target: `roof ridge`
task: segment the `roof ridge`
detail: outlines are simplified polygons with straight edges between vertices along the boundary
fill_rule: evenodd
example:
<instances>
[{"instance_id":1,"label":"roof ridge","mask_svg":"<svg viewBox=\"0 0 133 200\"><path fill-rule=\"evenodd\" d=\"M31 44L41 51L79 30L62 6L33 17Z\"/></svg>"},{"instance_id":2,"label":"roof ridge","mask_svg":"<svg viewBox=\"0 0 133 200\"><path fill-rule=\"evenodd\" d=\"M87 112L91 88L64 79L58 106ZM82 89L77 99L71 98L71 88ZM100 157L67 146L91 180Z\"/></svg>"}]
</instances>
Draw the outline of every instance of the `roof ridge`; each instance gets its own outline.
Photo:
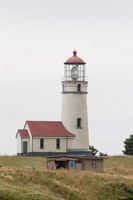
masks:
<instances>
[{"instance_id":1,"label":"roof ridge","mask_svg":"<svg viewBox=\"0 0 133 200\"><path fill-rule=\"evenodd\" d=\"M51 121L39 120L26 120L26 122L61 122L62 124L62 121Z\"/></svg>"},{"instance_id":2,"label":"roof ridge","mask_svg":"<svg viewBox=\"0 0 133 200\"><path fill-rule=\"evenodd\" d=\"M62 136L71 137L75 137L75 134L72 133L66 129L62 122L63 121L26 121L27 124L29 128L30 132L32 136L59 136L57 137Z\"/></svg>"}]
</instances>

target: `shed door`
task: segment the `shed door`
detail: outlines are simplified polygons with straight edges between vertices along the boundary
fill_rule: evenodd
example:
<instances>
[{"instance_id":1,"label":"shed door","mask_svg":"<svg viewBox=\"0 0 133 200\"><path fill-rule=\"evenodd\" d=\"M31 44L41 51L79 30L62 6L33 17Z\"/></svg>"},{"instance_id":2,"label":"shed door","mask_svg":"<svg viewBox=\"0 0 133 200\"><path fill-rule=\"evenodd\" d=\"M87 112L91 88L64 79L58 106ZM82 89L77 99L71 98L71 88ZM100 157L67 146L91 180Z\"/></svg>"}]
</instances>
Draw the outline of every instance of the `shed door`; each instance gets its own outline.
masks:
<instances>
[{"instance_id":1,"label":"shed door","mask_svg":"<svg viewBox=\"0 0 133 200\"><path fill-rule=\"evenodd\" d=\"M26 155L27 151L27 142L25 140L23 143L23 153L25 153Z\"/></svg>"}]
</instances>

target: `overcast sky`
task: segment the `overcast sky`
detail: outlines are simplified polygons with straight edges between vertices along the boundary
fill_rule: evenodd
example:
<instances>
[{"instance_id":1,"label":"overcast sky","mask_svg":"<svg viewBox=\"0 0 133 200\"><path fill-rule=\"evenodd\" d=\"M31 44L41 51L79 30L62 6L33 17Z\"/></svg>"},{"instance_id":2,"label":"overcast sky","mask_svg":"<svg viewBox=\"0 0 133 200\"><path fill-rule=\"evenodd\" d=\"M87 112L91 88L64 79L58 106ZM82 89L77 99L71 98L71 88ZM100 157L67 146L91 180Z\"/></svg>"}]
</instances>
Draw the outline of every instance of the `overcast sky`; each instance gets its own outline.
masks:
<instances>
[{"instance_id":1,"label":"overcast sky","mask_svg":"<svg viewBox=\"0 0 133 200\"><path fill-rule=\"evenodd\" d=\"M61 91L61 77L63 74L65 60L71 56L75 47L79 57L83 58L86 63L86 74L89 78L88 97L88 116L90 144L95 146L98 150L111 155L115 155L122 154L123 146L123 142L133 131L133 0L35 0L0 0L0 137L0 155L8 154L9 155L16 154L16 136L17 129L22 129L26 120L61 120L61 104L62 100Z\"/></svg>"}]
</instances>

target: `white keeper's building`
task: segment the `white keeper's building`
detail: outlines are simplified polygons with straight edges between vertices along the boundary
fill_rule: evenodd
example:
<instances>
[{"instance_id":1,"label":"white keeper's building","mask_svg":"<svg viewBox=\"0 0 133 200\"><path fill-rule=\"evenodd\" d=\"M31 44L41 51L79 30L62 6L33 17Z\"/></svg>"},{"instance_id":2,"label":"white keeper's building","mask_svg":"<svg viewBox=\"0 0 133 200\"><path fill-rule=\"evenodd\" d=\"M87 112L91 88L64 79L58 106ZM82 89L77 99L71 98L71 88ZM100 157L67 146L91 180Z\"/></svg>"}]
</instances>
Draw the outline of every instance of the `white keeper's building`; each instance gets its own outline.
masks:
<instances>
[{"instance_id":1,"label":"white keeper's building","mask_svg":"<svg viewBox=\"0 0 133 200\"><path fill-rule=\"evenodd\" d=\"M54 155L73 154L77 155L86 154L90 154L89 147L88 119L87 108L87 96L88 82L86 77L85 62L81 58L77 56L77 52L73 50L73 56L66 60L64 64L64 75L62 79L62 106L61 121L26 121L23 129L19 129L16 134L17 142L17 155L23 155L27 154L32 155L41 155L45 156Z\"/></svg>"}]
</instances>

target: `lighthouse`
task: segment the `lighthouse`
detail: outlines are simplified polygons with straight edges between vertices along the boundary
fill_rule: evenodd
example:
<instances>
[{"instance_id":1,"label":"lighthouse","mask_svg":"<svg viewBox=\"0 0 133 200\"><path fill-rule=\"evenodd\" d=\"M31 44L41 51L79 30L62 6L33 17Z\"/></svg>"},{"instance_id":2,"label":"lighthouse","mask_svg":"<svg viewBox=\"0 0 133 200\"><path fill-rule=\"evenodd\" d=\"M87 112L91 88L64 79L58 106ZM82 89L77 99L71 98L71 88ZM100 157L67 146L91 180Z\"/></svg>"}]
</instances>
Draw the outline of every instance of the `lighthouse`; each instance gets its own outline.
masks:
<instances>
[{"instance_id":1,"label":"lighthouse","mask_svg":"<svg viewBox=\"0 0 133 200\"><path fill-rule=\"evenodd\" d=\"M87 105L87 94L88 82L86 77L86 73L85 64L84 60L77 56L77 52L73 50L73 56L66 60L64 64L64 75L62 78L62 104L61 121L26 121L23 129L18 129L16 136L17 140L17 155L36 155L40 156L40 155L44 156L67 155L81 155L92 154L89 150L88 122Z\"/></svg>"},{"instance_id":2,"label":"lighthouse","mask_svg":"<svg viewBox=\"0 0 133 200\"><path fill-rule=\"evenodd\" d=\"M61 120L65 128L70 132L75 135L75 139L69 139L67 146L68 152L69 153L89 153L89 138L88 123L87 102L87 93L88 83L86 75L86 71L85 66L86 64L83 59L77 56L77 51L73 50L73 56L67 59L64 64L64 75L62 78L62 103Z\"/></svg>"}]
</instances>

